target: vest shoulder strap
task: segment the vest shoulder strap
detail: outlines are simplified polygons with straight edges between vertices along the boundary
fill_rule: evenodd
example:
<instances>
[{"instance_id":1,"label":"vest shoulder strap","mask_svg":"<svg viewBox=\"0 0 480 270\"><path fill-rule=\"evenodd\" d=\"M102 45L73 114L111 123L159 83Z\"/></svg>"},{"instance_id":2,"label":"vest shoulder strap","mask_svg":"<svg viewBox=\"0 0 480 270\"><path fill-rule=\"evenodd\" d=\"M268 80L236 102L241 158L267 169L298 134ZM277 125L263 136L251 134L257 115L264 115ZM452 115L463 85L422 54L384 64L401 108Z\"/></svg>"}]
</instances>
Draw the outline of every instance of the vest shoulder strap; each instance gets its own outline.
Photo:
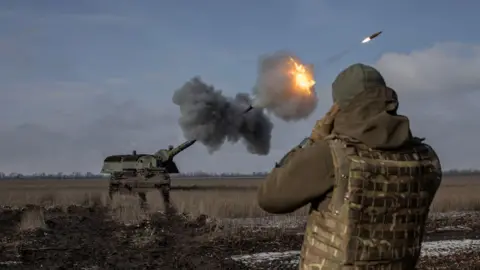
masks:
<instances>
[{"instance_id":1,"label":"vest shoulder strap","mask_svg":"<svg viewBox=\"0 0 480 270\"><path fill-rule=\"evenodd\" d=\"M333 161L335 173L335 177L334 188L331 201L329 206L329 210L335 214L339 214L340 208L344 205L346 198L348 190L348 185L350 170L350 161L349 156L356 155L357 153L356 148L357 142L352 141L348 138L344 138L339 136L330 136L326 138L330 148Z\"/></svg>"}]
</instances>

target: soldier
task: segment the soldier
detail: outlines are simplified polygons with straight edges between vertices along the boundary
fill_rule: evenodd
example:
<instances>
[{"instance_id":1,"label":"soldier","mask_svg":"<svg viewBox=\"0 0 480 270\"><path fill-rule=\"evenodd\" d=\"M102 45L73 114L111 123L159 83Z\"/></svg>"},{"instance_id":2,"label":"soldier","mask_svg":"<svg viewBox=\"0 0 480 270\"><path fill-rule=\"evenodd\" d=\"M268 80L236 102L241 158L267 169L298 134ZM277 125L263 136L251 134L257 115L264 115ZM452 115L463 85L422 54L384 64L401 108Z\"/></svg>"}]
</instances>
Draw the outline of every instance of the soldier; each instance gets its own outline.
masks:
<instances>
[{"instance_id":1,"label":"soldier","mask_svg":"<svg viewBox=\"0 0 480 270\"><path fill-rule=\"evenodd\" d=\"M397 115L398 101L395 91L387 86L381 74L375 68L362 64L354 64L340 73L332 84L334 105L326 116L316 123L308 144L304 148L297 147L288 153L270 173L260 187L258 193L258 205L267 212L278 214L289 213L309 204L310 210L302 248L299 269L390 269L407 270L414 269L419 257L427 217L431 203L441 182L442 175L439 159L433 149L421 139L412 136L407 116Z\"/></svg>"}]
</instances>

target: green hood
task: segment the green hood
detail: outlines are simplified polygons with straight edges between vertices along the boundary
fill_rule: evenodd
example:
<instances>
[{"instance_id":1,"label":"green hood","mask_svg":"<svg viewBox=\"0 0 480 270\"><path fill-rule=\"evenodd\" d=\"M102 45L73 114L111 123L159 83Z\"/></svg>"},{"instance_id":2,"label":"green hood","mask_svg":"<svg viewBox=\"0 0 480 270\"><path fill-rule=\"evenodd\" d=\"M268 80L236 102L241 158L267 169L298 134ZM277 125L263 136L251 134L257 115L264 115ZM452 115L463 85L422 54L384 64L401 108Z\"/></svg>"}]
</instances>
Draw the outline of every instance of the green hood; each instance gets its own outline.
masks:
<instances>
[{"instance_id":1,"label":"green hood","mask_svg":"<svg viewBox=\"0 0 480 270\"><path fill-rule=\"evenodd\" d=\"M381 149L394 149L399 147L412 140L408 117L397 115L398 101L397 95L394 90L386 86L384 79L380 73L372 67L361 64L354 64L340 73L332 84L332 92L334 101L340 106L340 111L335 118L334 123L333 132L354 138L372 148Z\"/></svg>"}]
</instances>

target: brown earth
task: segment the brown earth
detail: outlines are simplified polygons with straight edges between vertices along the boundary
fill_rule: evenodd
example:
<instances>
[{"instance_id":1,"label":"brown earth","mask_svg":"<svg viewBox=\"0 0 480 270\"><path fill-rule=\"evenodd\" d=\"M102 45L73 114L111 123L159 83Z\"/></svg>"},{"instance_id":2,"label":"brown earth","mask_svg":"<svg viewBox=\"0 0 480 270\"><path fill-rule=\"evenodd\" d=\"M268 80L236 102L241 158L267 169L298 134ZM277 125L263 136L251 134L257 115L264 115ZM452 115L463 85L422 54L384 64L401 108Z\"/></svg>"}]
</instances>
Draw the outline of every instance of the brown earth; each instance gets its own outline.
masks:
<instances>
[{"instance_id":1,"label":"brown earth","mask_svg":"<svg viewBox=\"0 0 480 270\"><path fill-rule=\"evenodd\" d=\"M245 265L228 259L232 255L277 251L299 250L302 236L292 230L287 231L283 228L268 228L262 229L222 227L219 223L204 216L193 218L186 215L165 215L161 213L148 214L144 220L132 225L127 225L115 219L111 208L96 205L46 209L31 205L21 209L3 208L0 213L0 269L186 269L247 269ZM440 258L422 258L419 269L435 269L440 266L455 267L471 270L480 257L469 251L461 254ZM429 222L429 234L427 238L435 238L435 232L430 229L445 224L453 224L451 219L440 219ZM477 216L459 221L463 226L467 225L479 233L480 225ZM257 265L254 269L295 269L295 266L269 264L268 266ZM455 235L459 238L463 238L467 235Z\"/></svg>"},{"instance_id":2,"label":"brown earth","mask_svg":"<svg viewBox=\"0 0 480 270\"><path fill-rule=\"evenodd\" d=\"M301 231L305 213L305 208L290 215L293 220L301 220L295 228L277 227L260 228L256 226L225 225L224 217L239 221L244 218L259 217L272 217L260 210L255 203L255 191L244 187L254 187L259 181L228 180L228 184L223 180L203 180L175 182L182 187L203 186L238 186L239 190L229 191L223 189L188 191L175 191L172 196L179 211L190 214L165 215L158 194L149 194L150 209L146 212L140 209L135 197L120 195L110 201L105 195L106 181L30 181L0 181L0 204L4 205L0 211L0 269L213 269L296 269L281 262L251 268L227 258L233 255L277 251L299 250L302 239ZM476 179L457 178L445 180L432 208L438 211L455 211L478 210L480 186ZM427 227L427 240L479 238L480 226L480 217L473 212L466 215L433 215ZM480 261L478 249L447 256L424 258L419 262L419 269L475 269L475 263ZM468 226L468 230L454 231L439 230L447 226Z\"/></svg>"}]
</instances>

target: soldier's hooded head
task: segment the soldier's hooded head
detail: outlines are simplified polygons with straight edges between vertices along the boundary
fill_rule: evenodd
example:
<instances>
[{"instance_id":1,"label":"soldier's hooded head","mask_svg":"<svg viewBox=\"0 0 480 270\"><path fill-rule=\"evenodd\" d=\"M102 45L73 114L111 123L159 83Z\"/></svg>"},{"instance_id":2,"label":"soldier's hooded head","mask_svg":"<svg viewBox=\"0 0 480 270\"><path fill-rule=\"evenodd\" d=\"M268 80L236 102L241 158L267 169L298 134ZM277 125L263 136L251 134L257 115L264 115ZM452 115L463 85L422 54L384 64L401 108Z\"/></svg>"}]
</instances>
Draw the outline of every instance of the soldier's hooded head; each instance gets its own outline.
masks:
<instances>
[{"instance_id":1,"label":"soldier's hooded head","mask_svg":"<svg viewBox=\"0 0 480 270\"><path fill-rule=\"evenodd\" d=\"M372 67L364 64L357 63L350 66L344 70L337 76L332 85L332 91L333 101L339 105L340 111L335 118L333 128L334 132L352 137L359 140L373 148L394 148L398 147L411 139L408 117L397 115L398 103L398 98L396 92L388 86L379 71Z\"/></svg>"},{"instance_id":2,"label":"soldier's hooded head","mask_svg":"<svg viewBox=\"0 0 480 270\"><path fill-rule=\"evenodd\" d=\"M332 91L333 101L339 105L341 109L345 109L355 97L361 93L372 89L379 88L388 91L384 78L379 71L372 67L361 63L357 63L350 66L345 69L337 76L332 85Z\"/></svg>"}]
</instances>

